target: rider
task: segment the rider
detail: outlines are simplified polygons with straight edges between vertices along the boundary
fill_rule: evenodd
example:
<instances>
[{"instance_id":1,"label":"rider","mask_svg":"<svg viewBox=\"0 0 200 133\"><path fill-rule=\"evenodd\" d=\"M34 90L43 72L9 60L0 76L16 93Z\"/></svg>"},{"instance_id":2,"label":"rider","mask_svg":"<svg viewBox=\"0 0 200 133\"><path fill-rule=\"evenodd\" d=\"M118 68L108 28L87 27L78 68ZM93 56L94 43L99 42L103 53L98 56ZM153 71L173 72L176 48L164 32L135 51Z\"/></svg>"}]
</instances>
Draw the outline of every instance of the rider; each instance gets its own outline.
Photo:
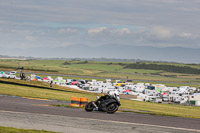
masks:
<instances>
[{"instance_id":1,"label":"rider","mask_svg":"<svg viewBox=\"0 0 200 133\"><path fill-rule=\"evenodd\" d=\"M110 91L108 91L107 94L104 95L103 93L101 97L96 100L99 102L101 102L103 100L111 98L109 97L113 97L116 98L120 103L119 92L116 90L112 91L114 90ZM94 110L98 111L98 107L94 104L95 107Z\"/></svg>"},{"instance_id":2,"label":"rider","mask_svg":"<svg viewBox=\"0 0 200 133\"><path fill-rule=\"evenodd\" d=\"M106 95L103 94L98 100L99 101L110 98L111 97L113 97L120 101L119 96L119 92L116 90L113 91L112 89L112 91L108 91Z\"/></svg>"},{"instance_id":3,"label":"rider","mask_svg":"<svg viewBox=\"0 0 200 133\"><path fill-rule=\"evenodd\" d=\"M108 95L111 95L109 96L116 98L119 102L120 100L119 95L119 91L117 90L113 90L115 91L108 91Z\"/></svg>"}]
</instances>

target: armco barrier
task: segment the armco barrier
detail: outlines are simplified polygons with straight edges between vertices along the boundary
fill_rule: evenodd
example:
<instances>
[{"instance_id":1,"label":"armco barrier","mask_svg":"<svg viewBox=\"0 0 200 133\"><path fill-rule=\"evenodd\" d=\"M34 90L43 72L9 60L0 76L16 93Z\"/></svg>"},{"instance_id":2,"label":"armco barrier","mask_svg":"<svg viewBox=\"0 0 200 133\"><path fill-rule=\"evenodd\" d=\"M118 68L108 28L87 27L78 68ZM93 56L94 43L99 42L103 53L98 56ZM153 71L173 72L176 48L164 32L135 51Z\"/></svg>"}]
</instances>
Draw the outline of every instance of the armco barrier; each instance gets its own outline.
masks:
<instances>
[{"instance_id":1,"label":"armco barrier","mask_svg":"<svg viewBox=\"0 0 200 133\"><path fill-rule=\"evenodd\" d=\"M71 105L69 106L78 107L80 106L80 98L76 97L71 97Z\"/></svg>"},{"instance_id":2,"label":"armco barrier","mask_svg":"<svg viewBox=\"0 0 200 133\"><path fill-rule=\"evenodd\" d=\"M88 103L88 99L86 98L85 98L71 97L71 105L69 106L78 107L83 107Z\"/></svg>"},{"instance_id":3,"label":"armco barrier","mask_svg":"<svg viewBox=\"0 0 200 133\"><path fill-rule=\"evenodd\" d=\"M78 107L83 107L88 103L88 99L86 98L80 98L80 106Z\"/></svg>"}]
</instances>

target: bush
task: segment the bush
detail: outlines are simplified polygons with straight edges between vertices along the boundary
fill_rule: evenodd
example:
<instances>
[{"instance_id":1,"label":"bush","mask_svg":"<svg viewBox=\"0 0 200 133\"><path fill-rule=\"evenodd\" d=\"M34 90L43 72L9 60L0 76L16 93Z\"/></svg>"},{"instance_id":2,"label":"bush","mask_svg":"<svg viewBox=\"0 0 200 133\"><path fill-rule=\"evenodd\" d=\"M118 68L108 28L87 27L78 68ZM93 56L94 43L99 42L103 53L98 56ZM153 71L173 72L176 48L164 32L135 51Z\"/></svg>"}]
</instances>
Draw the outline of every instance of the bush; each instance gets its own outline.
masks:
<instances>
[{"instance_id":1,"label":"bush","mask_svg":"<svg viewBox=\"0 0 200 133\"><path fill-rule=\"evenodd\" d=\"M63 63L63 65L70 65L70 63L66 61L66 62Z\"/></svg>"},{"instance_id":2,"label":"bush","mask_svg":"<svg viewBox=\"0 0 200 133\"><path fill-rule=\"evenodd\" d=\"M192 68L187 66L183 66L182 68L182 66L166 65L149 64L142 63L135 63L133 64L129 64L123 67L126 69L128 68L129 69L143 69L158 70L162 70L168 72L182 73L189 74L200 74L200 69Z\"/></svg>"}]
</instances>

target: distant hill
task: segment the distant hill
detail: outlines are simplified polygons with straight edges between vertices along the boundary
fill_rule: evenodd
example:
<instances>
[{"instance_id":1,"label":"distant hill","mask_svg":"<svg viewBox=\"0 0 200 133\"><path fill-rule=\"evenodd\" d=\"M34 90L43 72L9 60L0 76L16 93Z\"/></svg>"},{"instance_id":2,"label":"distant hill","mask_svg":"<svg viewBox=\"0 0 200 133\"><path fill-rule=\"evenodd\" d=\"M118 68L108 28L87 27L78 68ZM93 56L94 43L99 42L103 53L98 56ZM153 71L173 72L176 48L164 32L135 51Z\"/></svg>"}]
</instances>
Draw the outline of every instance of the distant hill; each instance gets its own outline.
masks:
<instances>
[{"instance_id":1,"label":"distant hill","mask_svg":"<svg viewBox=\"0 0 200 133\"><path fill-rule=\"evenodd\" d=\"M70 46L53 48L43 47L24 49L19 48L15 49L9 48L11 49L5 48L0 48L0 55L17 56L26 56L52 58L104 58L109 58L128 59L139 59L143 60L162 61L176 62L183 63L200 63L200 49L187 48L179 47L165 47L161 48L159 47L137 46L129 46L109 45L97 46L77 45L72 45Z\"/></svg>"}]
</instances>

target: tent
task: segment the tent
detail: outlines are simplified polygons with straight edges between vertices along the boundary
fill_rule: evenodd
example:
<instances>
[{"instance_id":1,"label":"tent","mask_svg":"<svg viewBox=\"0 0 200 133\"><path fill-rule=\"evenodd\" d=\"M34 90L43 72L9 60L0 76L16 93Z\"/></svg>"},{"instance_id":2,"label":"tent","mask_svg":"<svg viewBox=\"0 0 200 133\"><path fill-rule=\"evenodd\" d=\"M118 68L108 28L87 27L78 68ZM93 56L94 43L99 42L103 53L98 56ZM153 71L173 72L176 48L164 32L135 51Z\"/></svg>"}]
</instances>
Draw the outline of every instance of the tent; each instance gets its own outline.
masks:
<instances>
[{"instance_id":1,"label":"tent","mask_svg":"<svg viewBox=\"0 0 200 133\"><path fill-rule=\"evenodd\" d=\"M38 79L34 78L31 80L35 81Z\"/></svg>"},{"instance_id":2,"label":"tent","mask_svg":"<svg viewBox=\"0 0 200 133\"><path fill-rule=\"evenodd\" d=\"M77 81L73 81L71 84L71 85L75 85L79 86L79 83Z\"/></svg>"},{"instance_id":3,"label":"tent","mask_svg":"<svg viewBox=\"0 0 200 133\"><path fill-rule=\"evenodd\" d=\"M130 90L125 90L124 92L127 96L131 91Z\"/></svg>"},{"instance_id":4,"label":"tent","mask_svg":"<svg viewBox=\"0 0 200 133\"><path fill-rule=\"evenodd\" d=\"M42 79L38 76L35 76L36 79Z\"/></svg>"},{"instance_id":5,"label":"tent","mask_svg":"<svg viewBox=\"0 0 200 133\"><path fill-rule=\"evenodd\" d=\"M59 82L64 82L64 80L60 80Z\"/></svg>"},{"instance_id":6,"label":"tent","mask_svg":"<svg viewBox=\"0 0 200 133\"><path fill-rule=\"evenodd\" d=\"M130 92L130 90L126 90L123 92Z\"/></svg>"},{"instance_id":7,"label":"tent","mask_svg":"<svg viewBox=\"0 0 200 133\"><path fill-rule=\"evenodd\" d=\"M50 80L46 77L41 80Z\"/></svg>"},{"instance_id":8,"label":"tent","mask_svg":"<svg viewBox=\"0 0 200 133\"><path fill-rule=\"evenodd\" d=\"M157 92L161 93L161 90L160 89L156 89Z\"/></svg>"}]
</instances>

